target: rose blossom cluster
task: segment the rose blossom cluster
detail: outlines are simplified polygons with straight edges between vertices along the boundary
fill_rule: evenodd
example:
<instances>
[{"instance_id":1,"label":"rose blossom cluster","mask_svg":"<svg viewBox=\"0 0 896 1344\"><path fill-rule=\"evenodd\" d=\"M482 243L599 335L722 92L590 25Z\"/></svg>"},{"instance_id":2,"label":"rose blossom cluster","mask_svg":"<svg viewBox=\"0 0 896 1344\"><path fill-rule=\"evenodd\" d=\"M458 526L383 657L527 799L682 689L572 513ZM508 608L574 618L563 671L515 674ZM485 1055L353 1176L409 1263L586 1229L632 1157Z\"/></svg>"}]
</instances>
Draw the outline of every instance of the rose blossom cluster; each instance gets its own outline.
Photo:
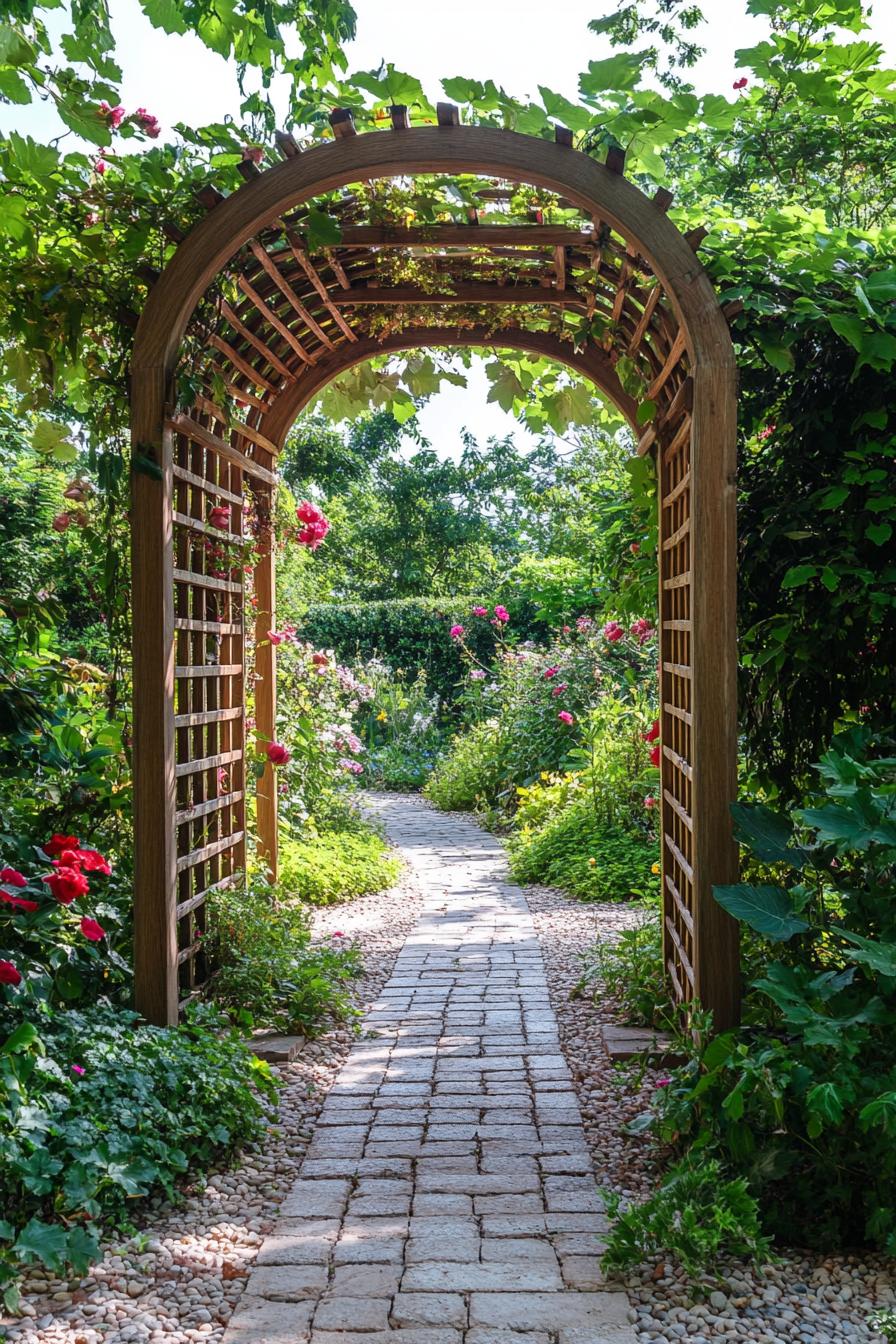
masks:
<instances>
[{"instance_id":1,"label":"rose blossom cluster","mask_svg":"<svg viewBox=\"0 0 896 1344\"><path fill-rule=\"evenodd\" d=\"M39 878L60 905L66 907L90 893L90 882L88 874L110 875L112 870L108 860L95 849L82 846L78 837L56 833L43 845L43 852L50 861L53 872ZM29 879L14 867L6 866L0 869L0 903L7 906L15 913L33 913L39 909L40 901L16 894L29 887ZM95 919L83 915L80 920L80 933L90 942L100 942L106 935L105 931ZM13 963L3 959L0 963L0 984L15 986L21 983L21 973Z\"/></svg>"},{"instance_id":2,"label":"rose blossom cluster","mask_svg":"<svg viewBox=\"0 0 896 1344\"><path fill-rule=\"evenodd\" d=\"M330 529L330 524L320 508L312 502L305 500L300 503L296 510L297 521L303 525L296 536L299 543L306 546L312 551L316 551Z\"/></svg>"},{"instance_id":3,"label":"rose blossom cluster","mask_svg":"<svg viewBox=\"0 0 896 1344\"><path fill-rule=\"evenodd\" d=\"M99 103L97 110L97 115L111 131L117 131L128 115L122 105L112 106L104 100ZM139 107L132 115L132 119L143 133L154 139L158 137L161 131L161 126L157 117L150 113L145 108Z\"/></svg>"}]
</instances>

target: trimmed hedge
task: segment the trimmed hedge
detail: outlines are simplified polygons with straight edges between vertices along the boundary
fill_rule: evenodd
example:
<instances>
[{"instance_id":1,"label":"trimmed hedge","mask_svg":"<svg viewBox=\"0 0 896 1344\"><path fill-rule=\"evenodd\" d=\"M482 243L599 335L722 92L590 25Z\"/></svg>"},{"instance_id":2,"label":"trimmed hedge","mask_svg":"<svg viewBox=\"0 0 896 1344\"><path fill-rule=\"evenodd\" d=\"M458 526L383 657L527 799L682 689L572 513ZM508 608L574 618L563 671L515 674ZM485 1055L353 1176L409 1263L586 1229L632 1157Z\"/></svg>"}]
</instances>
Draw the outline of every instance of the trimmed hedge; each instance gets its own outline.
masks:
<instances>
[{"instance_id":1,"label":"trimmed hedge","mask_svg":"<svg viewBox=\"0 0 896 1344\"><path fill-rule=\"evenodd\" d=\"M363 603L313 604L298 623L298 636L322 648L331 648L343 662L379 657L394 670L402 669L412 677L421 669L426 672L428 687L445 703L452 703L463 671L458 649L449 637L450 626L464 624L469 644L483 662L491 661L494 651L494 632L488 621L470 617L473 605L493 606L497 599L463 596L443 598L415 598ZM513 597L504 600L511 617L508 634L522 639L543 636L543 626L536 620L534 604L527 600Z\"/></svg>"}]
</instances>

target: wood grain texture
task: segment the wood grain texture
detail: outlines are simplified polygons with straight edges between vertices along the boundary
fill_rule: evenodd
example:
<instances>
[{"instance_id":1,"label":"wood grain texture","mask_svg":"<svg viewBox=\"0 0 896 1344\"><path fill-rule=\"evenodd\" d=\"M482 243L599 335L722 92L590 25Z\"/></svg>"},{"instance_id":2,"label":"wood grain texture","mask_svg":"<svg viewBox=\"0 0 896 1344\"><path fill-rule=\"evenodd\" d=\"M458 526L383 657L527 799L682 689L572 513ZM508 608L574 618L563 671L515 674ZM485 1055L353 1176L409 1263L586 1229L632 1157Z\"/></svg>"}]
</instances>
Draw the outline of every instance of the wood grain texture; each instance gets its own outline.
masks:
<instances>
[{"instance_id":1,"label":"wood grain texture","mask_svg":"<svg viewBox=\"0 0 896 1344\"><path fill-rule=\"evenodd\" d=\"M174 723L174 658L172 434L164 425L165 369L144 367L133 374L131 435L134 464L131 477L131 542L133 697L133 770L135 861L134 888L134 971L136 1008L149 1023L168 1026L177 1020L176 858Z\"/></svg>"}]
</instances>

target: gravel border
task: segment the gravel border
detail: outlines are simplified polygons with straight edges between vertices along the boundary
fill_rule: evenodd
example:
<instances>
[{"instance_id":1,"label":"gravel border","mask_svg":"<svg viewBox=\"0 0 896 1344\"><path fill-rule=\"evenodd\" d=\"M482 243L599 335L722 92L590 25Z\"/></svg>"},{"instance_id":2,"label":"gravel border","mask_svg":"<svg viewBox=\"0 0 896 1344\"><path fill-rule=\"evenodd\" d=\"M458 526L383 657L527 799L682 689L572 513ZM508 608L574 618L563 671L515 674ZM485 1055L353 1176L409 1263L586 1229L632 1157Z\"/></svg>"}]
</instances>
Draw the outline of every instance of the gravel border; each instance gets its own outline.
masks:
<instances>
[{"instance_id":1,"label":"gravel border","mask_svg":"<svg viewBox=\"0 0 896 1344\"><path fill-rule=\"evenodd\" d=\"M141 1205L137 1235L103 1242L103 1257L83 1279L67 1281L34 1270L23 1284L23 1319L0 1318L0 1338L19 1344L118 1344L128 1341L164 1341L168 1344L219 1344L245 1286L251 1264L299 1170L320 1108L354 1038L351 1029L340 1028L306 1044L294 1062L273 1067L284 1083L278 1114L261 1146L247 1151L238 1166L209 1172L206 1181L185 1188L183 1203L175 1207L158 1197ZM373 1002L390 974L395 958L418 917L421 894L416 879L407 871L393 889L313 912L314 941L325 941L338 930L361 945L365 969L353 992L360 1008Z\"/></svg>"}]
</instances>

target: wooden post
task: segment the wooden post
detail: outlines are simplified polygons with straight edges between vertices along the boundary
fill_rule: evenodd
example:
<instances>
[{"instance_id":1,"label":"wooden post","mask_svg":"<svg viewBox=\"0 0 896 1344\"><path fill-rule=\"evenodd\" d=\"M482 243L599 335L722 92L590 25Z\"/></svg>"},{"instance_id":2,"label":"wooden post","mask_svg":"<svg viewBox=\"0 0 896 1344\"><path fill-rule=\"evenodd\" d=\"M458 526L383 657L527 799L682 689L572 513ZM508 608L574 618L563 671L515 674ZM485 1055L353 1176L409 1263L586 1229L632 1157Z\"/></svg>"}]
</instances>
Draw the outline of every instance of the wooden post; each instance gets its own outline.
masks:
<instances>
[{"instance_id":1,"label":"wooden post","mask_svg":"<svg viewBox=\"0 0 896 1344\"><path fill-rule=\"evenodd\" d=\"M176 904L177 871L175 813L173 555L172 542L172 434L163 428L166 373L157 366L134 371L133 382L131 512L132 541L134 830L135 836L134 916L135 1006L146 1020L157 1025L174 1025L178 1015Z\"/></svg>"},{"instance_id":2,"label":"wooden post","mask_svg":"<svg viewBox=\"0 0 896 1344\"><path fill-rule=\"evenodd\" d=\"M261 549L254 568L254 586L257 603L255 629L255 714L257 739L263 745L276 739L276 648L269 638L276 621L274 540L273 533L273 490L268 486L259 502L271 521L261 537ZM277 772L268 761L256 787L256 819L260 860L264 861L269 880L276 881L278 870L278 815Z\"/></svg>"},{"instance_id":3,"label":"wooden post","mask_svg":"<svg viewBox=\"0 0 896 1344\"><path fill-rule=\"evenodd\" d=\"M712 897L712 887L737 881L738 861L729 806L737 791L736 502L736 403L735 370L731 361L716 366L710 358L693 369L694 390L691 453L693 748L693 812L694 826L696 990L703 1007L712 1010L715 1031L723 1031L737 1024L741 998L738 924Z\"/></svg>"}]
</instances>

